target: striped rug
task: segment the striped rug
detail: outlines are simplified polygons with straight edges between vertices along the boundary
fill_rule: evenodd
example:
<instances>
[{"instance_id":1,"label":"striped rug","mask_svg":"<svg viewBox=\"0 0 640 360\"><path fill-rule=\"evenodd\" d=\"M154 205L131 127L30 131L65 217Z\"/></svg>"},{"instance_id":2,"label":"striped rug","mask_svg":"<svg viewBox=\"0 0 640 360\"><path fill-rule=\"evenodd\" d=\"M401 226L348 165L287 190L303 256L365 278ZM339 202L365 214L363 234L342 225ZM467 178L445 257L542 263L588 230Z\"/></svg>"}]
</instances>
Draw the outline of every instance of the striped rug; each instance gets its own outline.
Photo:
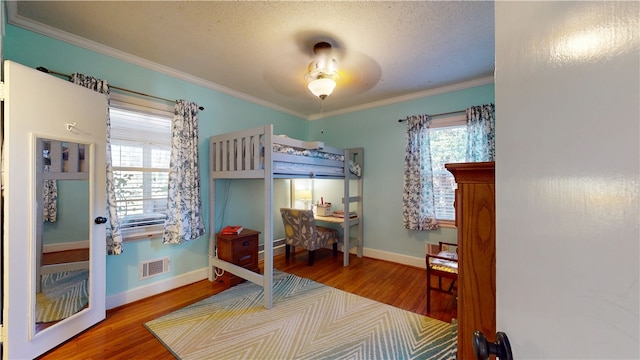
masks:
<instances>
[{"instance_id":1,"label":"striped rug","mask_svg":"<svg viewBox=\"0 0 640 360\"><path fill-rule=\"evenodd\" d=\"M42 323L56 321L64 319L78 312L88 304L88 270L78 270L74 271L68 271L43 275L41 292L36 294L36 323Z\"/></svg>"},{"instance_id":2,"label":"striped rug","mask_svg":"<svg viewBox=\"0 0 640 360\"><path fill-rule=\"evenodd\" d=\"M263 292L261 287L251 283L245 282L197 303L146 323L147 327L178 359L455 359L457 347L457 328L453 325L352 294L293 275L283 274L274 280L273 308L268 310L263 307Z\"/></svg>"}]
</instances>

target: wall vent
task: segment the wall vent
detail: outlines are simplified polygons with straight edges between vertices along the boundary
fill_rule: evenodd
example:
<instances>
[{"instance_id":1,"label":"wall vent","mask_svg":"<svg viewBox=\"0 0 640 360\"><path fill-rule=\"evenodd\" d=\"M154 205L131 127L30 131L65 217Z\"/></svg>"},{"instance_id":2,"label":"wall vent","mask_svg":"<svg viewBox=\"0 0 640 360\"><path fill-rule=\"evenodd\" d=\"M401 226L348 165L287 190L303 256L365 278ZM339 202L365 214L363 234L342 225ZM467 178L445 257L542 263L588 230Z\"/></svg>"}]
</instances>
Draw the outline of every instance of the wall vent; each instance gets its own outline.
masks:
<instances>
[{"instance_id":1,"label":"wall vent","mask_svg":"<svg viewBox=\"0 0 640 360\"><path fill-rule=\"evenodd\" d=\"M141 280L166 273L170 272L170 257L167 256L162 258L150 260L144 262L140 262L139 267L139 279Z\"/></svg>"}]
</instances>

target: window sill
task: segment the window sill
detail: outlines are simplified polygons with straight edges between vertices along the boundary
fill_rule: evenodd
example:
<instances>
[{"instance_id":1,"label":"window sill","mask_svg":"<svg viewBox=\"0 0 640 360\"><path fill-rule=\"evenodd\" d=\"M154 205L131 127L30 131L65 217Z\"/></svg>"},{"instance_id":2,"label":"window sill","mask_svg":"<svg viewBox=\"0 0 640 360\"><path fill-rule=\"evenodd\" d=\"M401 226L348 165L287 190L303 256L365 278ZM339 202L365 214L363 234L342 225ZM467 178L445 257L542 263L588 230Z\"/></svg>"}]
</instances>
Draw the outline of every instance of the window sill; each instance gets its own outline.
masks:
<instances>
[{"instance_id":1,"label":"window sill","mask_svg":"<svg viewBox=\"0 0 640 360\"><path fill-rule=\"evenodd\" d=\"M123 241L125 242L162 237L163 231L162 226L155 227L151 227L146 229L122 229Z\"/></svg>"},{"instance_id":2,"label":"window sill","mask_svg":"<svg viewBox=\"0 0 640 360\"><path fill-rule=\"evenodd\" d=\"M453 229L457 228L455 225L455 221L453 220L438 220L438 223L441 228L453 228Z\"/></svg>"}]
</instances>

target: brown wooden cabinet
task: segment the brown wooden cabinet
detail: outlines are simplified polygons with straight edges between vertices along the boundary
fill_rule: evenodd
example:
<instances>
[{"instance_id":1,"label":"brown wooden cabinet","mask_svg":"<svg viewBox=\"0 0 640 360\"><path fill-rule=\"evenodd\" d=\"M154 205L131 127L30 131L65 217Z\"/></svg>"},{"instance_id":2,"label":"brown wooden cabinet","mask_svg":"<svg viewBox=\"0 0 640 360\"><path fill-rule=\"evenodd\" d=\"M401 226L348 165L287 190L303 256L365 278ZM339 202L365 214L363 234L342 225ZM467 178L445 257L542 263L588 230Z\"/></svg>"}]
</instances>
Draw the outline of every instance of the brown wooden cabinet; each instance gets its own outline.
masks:
<instances>
[{"instance_id":1,"label":"brown wooden cabinet","mask_svg":"<svg viewBox=\"0 0 640 360\"><path fill-rule=\"evenodd\" d=\"M456 223L458 231L459 270L458 279L458 359L475 359L472 344L474 331L480 330L490 342L495 342L496 322L495 244L495 179L494 162L481 162L479 163L468 163L446 164L445 167L454 175L457 185L455 201L456 215Z\"/></svg>"},{"instance_id":2,"label":"brown wooden cabinet","mask_svg":"<svg viewBox=\"0 0 640 360\"><path fill-rule=\"evenodd\" d=\"M217 253L219 259L229 262L255 272L260 273L260 269L258 263L258 242L260 231L245 229L239 234L235 235L217 234ZM245 280L226 271L219 279L221 281L229 287Z\"/></svg>"}]
</instances>

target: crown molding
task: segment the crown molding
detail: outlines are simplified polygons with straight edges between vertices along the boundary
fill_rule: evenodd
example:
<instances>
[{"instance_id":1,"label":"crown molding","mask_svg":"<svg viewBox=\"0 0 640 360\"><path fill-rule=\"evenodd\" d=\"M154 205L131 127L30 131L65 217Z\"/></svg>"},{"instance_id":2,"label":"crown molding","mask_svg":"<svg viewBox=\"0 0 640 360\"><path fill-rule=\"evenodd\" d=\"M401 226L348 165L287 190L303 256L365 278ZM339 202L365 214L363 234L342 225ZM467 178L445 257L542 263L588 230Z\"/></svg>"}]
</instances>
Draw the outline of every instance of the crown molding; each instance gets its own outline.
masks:
<instances>
[{"instance_id":1,"label":"crown molding","mask_svg":"<svg viewBox=\"0 0 640 360\"><path fill-rule=\"evenodd\" d=\"M488 84L494 83L494 76L491 75L459 83L444 86L436 88L414 93L369 103L325 113L323 115L317 114L311 115L307 117L307 120L311 121L358 111L366 110L378 107L385 106L422 98L465 89Z\"/></svg>"},{"instance_id":2,"label":"crown molding","mask_svg":"<svg viewBox=\"0 0 640 360\"><path fill-rule=\"evenodd\" d=\"M11 2L7 2L9 23L46 36L83 48L139 66L206 88L266 107L304 119L306 115L301 114L258 98L246 94L180 71L127 53L107 46L52 27L23 17L17 14L16 5Z\"/></svg>"},{"instance_id":3,"label":"crown molding","mask_svg":"<svg viewBox=\"0 0 640 360\"><path fill-rule=\"evenodd\" d=\"M130 54L78 36L21 16L17 14L17 1L6 1L8 23L67 43L117 59L154 71L209 89L249 102L291 115L309 121L317 120L323 118L395 104L426 97L492 83L494 82L494 76L487 76L468 81L396 97L320 114L305 115L292 110L246 94L180 71Z\"/></svg>"}]
</instances>

